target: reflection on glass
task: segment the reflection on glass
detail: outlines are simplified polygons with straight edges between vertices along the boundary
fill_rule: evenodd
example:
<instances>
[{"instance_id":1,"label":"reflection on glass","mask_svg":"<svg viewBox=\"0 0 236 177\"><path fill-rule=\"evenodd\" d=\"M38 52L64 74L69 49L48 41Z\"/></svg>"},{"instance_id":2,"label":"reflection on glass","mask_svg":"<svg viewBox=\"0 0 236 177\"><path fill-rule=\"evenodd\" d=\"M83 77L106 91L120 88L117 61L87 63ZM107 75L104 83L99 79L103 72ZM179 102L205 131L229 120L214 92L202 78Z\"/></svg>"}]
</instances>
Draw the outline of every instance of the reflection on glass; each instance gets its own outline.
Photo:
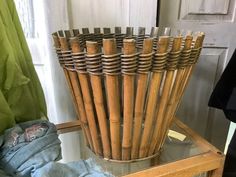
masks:
<instances>
[{"instance_id":1,"label":"reflection on glass","mask_svg":"<svg viewBox=\"0 0 236 177\"><path fill-rule=\"evenodd\" d=\"M82 159L87 159L92 158L96 163L99 166L104 170L116 176L121 176L136 172L147 169L153 166L159 165L175 161L204 153L204 151L197 146L185 132L176 126L173 126L172 129L187 136L184 141L180 141L176 139L168 137L167 138L160 156L156 158L151 160L151 159L138 162L128 163L120 163L107 161L96 156L85 146L84 140L83 136L82 131L79 131L62 134L59 136L62 142L62 155L63 157L62 162L67 162L74 161ZM204 173L199 176L205 175Z\"/></svg>"}]
</instances>

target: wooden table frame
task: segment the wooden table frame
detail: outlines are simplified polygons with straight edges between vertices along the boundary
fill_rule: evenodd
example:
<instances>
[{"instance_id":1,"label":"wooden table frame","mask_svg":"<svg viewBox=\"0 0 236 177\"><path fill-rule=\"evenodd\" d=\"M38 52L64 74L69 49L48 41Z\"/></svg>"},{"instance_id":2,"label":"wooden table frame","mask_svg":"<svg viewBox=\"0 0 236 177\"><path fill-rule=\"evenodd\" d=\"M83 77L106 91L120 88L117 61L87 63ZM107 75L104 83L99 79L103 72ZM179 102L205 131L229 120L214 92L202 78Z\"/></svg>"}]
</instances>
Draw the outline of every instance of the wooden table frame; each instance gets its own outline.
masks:
<instances>
[{"instance_id":1,"label":"wooden table frame","mask_svg":"<svg viewBox=\"0 0 236 177\"><path fill-rule=\"evenodd\" d=\"M148 169L133 173L125 176L126 177L190 177L204 172L208 172L208 177L222 177L224 162L225 158L224 154L215 147L209 143L204 139L183 123L176 118L175 124L179 127L193 140L195 144L205 152L201 154L184 159L169 163L162 165L155 166ZM72 121L74 122L63 123L57 125L58 133L60 134L80 130L80 121Z\"/></svg>"}]
</instances>

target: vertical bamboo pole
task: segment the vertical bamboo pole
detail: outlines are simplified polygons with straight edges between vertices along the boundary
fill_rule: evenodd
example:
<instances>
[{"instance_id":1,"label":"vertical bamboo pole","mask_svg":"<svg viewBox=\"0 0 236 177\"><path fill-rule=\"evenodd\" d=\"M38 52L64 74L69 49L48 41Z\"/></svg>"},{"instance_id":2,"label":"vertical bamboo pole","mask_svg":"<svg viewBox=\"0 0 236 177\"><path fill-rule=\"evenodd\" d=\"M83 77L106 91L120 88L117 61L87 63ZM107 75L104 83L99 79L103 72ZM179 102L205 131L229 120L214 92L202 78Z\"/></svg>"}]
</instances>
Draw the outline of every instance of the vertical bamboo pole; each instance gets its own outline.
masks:
<instances>
[{"instance_id":1,"label":"vertical bamboo pole","mask_svg":"<svg viewBox=\"0 0 236 177\"><path fill-rule=\"evenodd\" d=\"M189 59L188 64L189 62L189 66L185 67L181 78L182 78L177 89L177 92L175 97L173 106L172 107L170 112L169 110L169 114L171 115L166 115L170 118L168 118L168 122L166 126L167 127L169 127L173 121L175 115L177 111L180 104L180 101L182 97L187 84L188 83L193 70L193 67L194 61L191 61L191 63ZM198 48L202 46L202 43L204 38L204 34L202 33L201 35L197 36L197 38L194 44L193 50L194 49L198 49L200 53L200 48ZM164 136L163 136L161 145L160 145L156 147L156 152L161 147L164 142L165 137L166 135ZM187 40L185 44L185 46L188 48L190 44L187 44ZM198 56L195 57L197 58L191 59L192 60L197 60ZM168 129L166 133L166 134L168 133Z\"/></svg>"},{"instance_id":2,"label":"vertical bamboo pole","mask_svg":"<svg viewBox=\"0 0 236 177\"><path fill-rule=\"evenodd\" d=\"M148 155L152 155L154 153L156 145L159 141L160 144L160 135L162 130L161 128L163 123L165 110L168 102L169 96L171 89L172 82L174 77L174 72L177 66L178 60L178 54L173 54L177 56L173 59L171 58L168 59L167 68L167 72L164 84L162 93L159 108L156 117L156 121L155 128L152 139L151 140L150 148L148 154ZM174 38L172 49L170 53L170 54L180 52L181 45L182 41L182 37L179 36ZM170 61L172 60L176 60L177 61Z\"/></svg>"},{"instance_id":3,"label":"vertical bamboo pole","mask_svg":"<svg viewBox=\"0 0 236 177\"><path fill-rule=\"evenodd\" d=\"M90 73L91 84L93 92L95 106L100 129L101 136L103 148L103 152L104 158L110 159L111 157L111 153L109 137L107 122L106 114L105 109L103 97L102 82L102 78L101 76L102 72L100 64L101 64L101 51L99 47L97 42L93 42L87 41L86 44L87 51L87 55L88 59L91 58L95 60L89 62L96 62L96 64L91 64L92 67L97 69Z\"/></svg>"},{"instance_id":4,"label":"vertical bamboo pole","mask_svg":"<svg viewBox=\"0 0 236 177\"><path fill-rule=\"evenodd\" d=\"M191 77L195 64L196 63L199 56L204 38L204 33L200 33L197 37L196 39L192 50L197 50L197 54L193 56L189 55L191 56L189 57L193 59L190 59L189 62L189 66L186 67L182 78L183 78L181 82L177 92L177 96L176 96L174 105L175 105L172 112L171 119L169 125L172 122L180 104L180 101L183 95L185 89ZM195 57L193 58L191 57Z\"/></svg>"},{"instance_id":5,"label":"vertical bamboo pole","mask_svg":"<svg viewBox=\"0 0 236 177\"><path fill-rule=\"evenodd\" d=\"M92 96L90 92L89 84L89 80L88 75L85 71L85 73L80 73L78 70L78 74L77 72L79 79L84 103L86 115L90 130L90 132L92 139L94 150L94 152L98 155L102 155L102 150L100 145L100 141L97 128L95 117L95 113L92 102ZM71 43L72 53L81 53L82 51L78 40Z\"/></svg>"},{"instance_id":6,"label":"vertical bamboo pole","mask_svg":"<svg viewBox=\"0 0 236 177\"><path fill-rule=\"evenodd\" d=\"M145 117L144 127L142 136L141 141L141 143L139 151L139 158L142 158L146 156L148 151L147 146L150 136L151 132L151 128L153 123L154 114L157 100L162 78L163 72L163 70L153 71L153 74L150 82L148 99L147 100L147 105ZM168 46L169 41L169 37L167 36L161 36L159 40L157 46L158 44L158 49L157 53L159 54L163 54L166 53Z\"/></svg>"},{"instance_id":7,"label":"vertical bamboo pole","mask_svg":"<svg viewBox=\"0 0 236 177\"><path fill-rule=\"evenodd\" d=\"M79 78L81 85L81 89L82 91L85 108L86 113L90 130L90 132L92 139L94 150L97 155L101 155L102 157L102 150L100 144L100 140L96 123L95 119L94 110L92 103L92 99L90 94L89 85L89 81L87 75L83 73L79 74Z\"/></svg>"},{"instance_id":8,"label":"vertical bamboo pole","mask_svg":"<svg viewBox=\"0 0 236 177\"><path fill-rule=\"evenodd\" d=\"M176 74L176 78L174 82L172 91L171 92L170 98L168 102L167 107L165 114L165 120L164 120L162 128L163 130L161 137L161 142L159 147L155 147L158 149L163 145L167 132L168 132L170 123L172 118L171 116L174 110L175 113L175 101L178 96L177 94L178 90L181 85L181 81L184 79L183 75L185 71L186 65L188 61L191 50L192 41L193 37L191 35L187 35L185 41L184 48L182 52L182 53L186 53L185 56L181 56L180 60L178 64L178 69Z\"/></svg>"},{"instance_id":9,"label":"vertical bamboo pole","mask_svg":"<svg viewBox=\"0 0 236 177\"><path fill-rule=\"evenodd\" d=\"M103 32L104 32L103 34L103 38L107 39L112 38L114 38L114 33L111 33L111 29L109 28L103 28Z\"/></svg>"},{"instance_id":10,"label":"vertical bamboo pole","mask_svg":"<svg viewBox=\"0 0 236 177\"><path fill-rule=\"evenodd\" d=\"M150 37L153 38L153 47L155 50L157 46L157 42L158 38L157 40L158 35L159 27L153 27L151 28Z\"/></svg>"},{"instance_id":11,"label":"vertical bamboo pole","mask_svg":"<svg viewBox=\"0 0 236 177\"><path fill-rule=\"evenodd\" d=\"M145 27L139 27L138 30L138 35L136 37L136 42L137 48L141 49L143 47L143 43L145 36Z\"/></svg>"},{"instance_id":12,"label":"vertical bamboo pole","mask_svg":"<svg viewBox=\"0 0 236 177\"><path fill-rule=\"evenodd\" d=\"M77 115L81 123L81 124L83 131L84 138L86 145L93 149L93 144L92 146L90 134L87 134L86 132L86 128L87 130L88 126L84 120L84 118L86 118L81 110L82 105L77 101L82 99L80 92L79 84L76 72L66 69L64 65L63 67L64 73L68 82L69 88L70 88L73 99L73 103L75 107ZM69 45L66 38L65 37L61 37L60 40L61 48L62 46L62 51L69 51Z\"/></svg>"},{"instance_id":13,"label":"vertical bamboo pole","mask_svg":"<svg viewBox=\"0 0 236 177\"><path fill-rule=\"evenodd\" d=\"M86 140L88 141L89 145L92 150L94 149L93 146L92 140L90 132L88 123L84 106L83 99L81 91L81 89L80 84L76 73L75 71L71 77L73 78L74 82L72 82L72 86L73 88L76 101L78 107L78 111L80 116L81 127L82 127L84 134L85 132ZM70 39L70 45L73 46L74 50L74 51L81 47L75 42L77 41L77 37Z\"/></svg>"},{"instance_id":14,"label":"vertical bamboo pole","mask_svg":"<svg viewBox=\"0 0 236 177\"><path fill-rule=\"evenodd\" d=\"M181 98L184 91L190 79L190 75L192 74L194 67L195 66L194 63L191 63L191 65L187 67L184 73L184 78L182 86L179 88L179 92L178 93L179 97L177 99L179 100ZM195 42L194 45L193 49L199 49L199 53L200 51L201 46L202 48L203 41L205 36L204 33L200 33L197 37ZM193 60L197 60L199 56L195 56L197 57ZM196 62L198 61L194 61L192 62Z\"/></svg>"},{"instance_id":15,"label":"vertical bamboo pole","mask_svg":"<svg viewBox=\"0 0 236 177\"><path fill-rule=\"evenodd\" d=\"M59 40L58 33L53 33L52 35L54 43L54 47L55 47L58 59L61 67L64 68L64 63L61 51L61 45Z\"/></svg>"},{"instance_id":16,"label":"vertical bamboo pole","mask_svg":"<svg viewBox=\"0 0 236 177\"><path fill-rule=\"evenodd\" d=\"M100 28L94 28L94 35L95 41L97 41L99 46L102 46L103 33L102 35L101 30Z\"/></svg>"},{"instance_id":17,"label":"vertical bamboo pole","mask_svg":"<svg viewBox=\"0 0 236 177\"><path fill-rule=\"evenodd\" d=\"M122 34L122 30L121 27L115 27L115 38L117 43L117 47L119 48L122 48L123 44L123 40L125 36L125 34Z\"/></svg>"},{"instance_id":18,"label":"vertical bamboo pole","mask_svg":"<svg viewBox=\"0 0 236 177\"><path fill-rule=\"evenodd\" d=\"M106 78L107 93L108 105L109 109L110 127L111 146L112 150L112 158L118 160L120 160L121 156L121 151L120 132L120 100L119 81L119 77L120 76L116 75L105 74ZM104 55L107 56L113 56L113 55L117 54L116 43L115 39L111 38L109 39L103 39L103 45Z\"/></svg>"},{"instance_id":19,"label":"vertical bamboo pole","mask_svg":"<svg viewBox=\"0 0 236 177\"><path fill-rule=\"evenodd\" d=\"M130 160L131 150L132 130L133 117L134 103L134 90L135 74L137 67L137 59L135 55L136 53L135 40L133 39L124 39L123 44L123 49L122 68L123 78L124 94L124 98L123 119L123 129L122 150L122 160Z\"/></svg>"},{"instance_id":20,"label":"vertical bamboo pole","mask_svg":"<svg viewBox=\"0 0 236 177\"><path fill-rule=\"evenodd\" d=\"M72 82L75 82L73 75L77 73L75 73L70 71L65 68L64 63L62 67L63 67L64 74L66 78L66 80L68 84L69 88L72 98L75 109L77 116L79 115L78 107L76 103L75 94L72 86ZM69 51L69 46L67 40L67 38L65 37L59 37L59 41L61 46L61 51ZM71 76L73 77L70 77Z\"/></svg>"},{"instance_id":21,"label":"vertical bamboo pole","mask_svg":"<svg viewBox=\"0 0 236 177\"><path fill-rule=\"evenodd\" d=\"M135 37L133 36L134 32L134 28L132 27L126 27L126 38L131 38Z\"/></svg>"},{"instance_id":22,"label":"vertical bamboo pole","mask_svg":"<svg viewBox=\"0 0 236 177\"><path fill-rule=\"evenodd\" d=\"M61 53L61 46L57 33L53 33L55 34L52 34L54 43L54 47L56 48L59 61L62 68L65 76L66 78L67 83L71 94L72 95L72 99L74 99L74 94L72 88L70 79L68 75L68 73L64 65L64 62L61 61L62 54ZM63 43L65 39L61 39L60 40L62 40Z\"/></svg>"},{"instance_id":23,"label":"vertical bamboo pole","mask_svg":"<svg viewBox=\"0 0 236 177\"><path fill-rule=\"evenodd\" d=\"M137 84L137 88L135 104L134 119L134 126L132 143L131 158L131 159L135 159L138 158L139 148L140 139L142 128L142 123L144 115L144 109L145 99L147 88L148 73L151 67L152 56L153 40L152 38L146 38L148 39L144 39L142 53L140 56L139 61L140 71L138 68ZM140 61L142 57L146 58L144 61ZM145 65L146 67L145 68L141 67L141 66ZM144 62L145 60L145 63L141 63Z\"/></svg>"}]
</instances>

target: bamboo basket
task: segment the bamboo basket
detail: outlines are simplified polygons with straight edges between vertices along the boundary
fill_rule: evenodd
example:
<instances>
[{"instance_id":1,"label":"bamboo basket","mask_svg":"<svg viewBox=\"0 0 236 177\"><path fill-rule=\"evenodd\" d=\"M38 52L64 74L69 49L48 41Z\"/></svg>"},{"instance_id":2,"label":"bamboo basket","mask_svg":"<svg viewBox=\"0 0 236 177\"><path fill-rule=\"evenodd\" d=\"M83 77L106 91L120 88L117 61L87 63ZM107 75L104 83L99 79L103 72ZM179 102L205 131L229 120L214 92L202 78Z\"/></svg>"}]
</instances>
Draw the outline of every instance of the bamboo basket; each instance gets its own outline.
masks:
<instances>
[{"instance_id":1,"label":"bamboo basket","mask_svg":"<svg viewBox=\"0 0 236 177\"><path fill-rule=\"evenodd\" d=\"M103 28L103 33L100 28L94 28L94 33L90 33L88 28L82 28L82 33L77 29L66 31L61 30L52 34L55 48L59 62L65 74L74 102L74 103L88 147L97 155L107 160L118 162L129 162L138 161L155 157L160 153L162 146L172 122L184 91L200 54L204 38L204 33L199 32L193 35L189 33L184 36L180 35L171 37L169 28L164 29L165 36L157 36L158 32L158 27L153 27L150 34L145 34L145 28L139 27L137 35L134 35L134 31L133 27L126 27L126 34L123 34L121 27L115 27L113 34L111 28Z\"/></svg>"}]
</instances>

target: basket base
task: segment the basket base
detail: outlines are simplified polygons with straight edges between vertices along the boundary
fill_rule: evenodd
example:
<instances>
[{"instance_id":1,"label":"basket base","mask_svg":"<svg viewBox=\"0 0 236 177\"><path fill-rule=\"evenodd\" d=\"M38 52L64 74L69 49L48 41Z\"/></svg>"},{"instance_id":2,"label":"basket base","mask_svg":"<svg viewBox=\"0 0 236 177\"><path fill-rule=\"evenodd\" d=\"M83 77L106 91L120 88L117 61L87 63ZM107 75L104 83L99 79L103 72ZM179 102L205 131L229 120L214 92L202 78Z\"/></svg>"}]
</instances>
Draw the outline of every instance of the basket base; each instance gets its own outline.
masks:
<instances>
[{"instance_id":1,"label":"basket base","mask_svg":"<svg viewBox=\"0 0 236 177\"><path fill-rule=\"evenodd\" d=\"M147 160L160 156L161 153L163 149L159 149L161 150L156 153L150 156L142 158L129 160L118 160L105 158L101 156L96 155L89 147L87 147L91 153L97 157L98 157L103 160L117 163L131 163L143 161Z\"/></svg>"}]
</instances>

